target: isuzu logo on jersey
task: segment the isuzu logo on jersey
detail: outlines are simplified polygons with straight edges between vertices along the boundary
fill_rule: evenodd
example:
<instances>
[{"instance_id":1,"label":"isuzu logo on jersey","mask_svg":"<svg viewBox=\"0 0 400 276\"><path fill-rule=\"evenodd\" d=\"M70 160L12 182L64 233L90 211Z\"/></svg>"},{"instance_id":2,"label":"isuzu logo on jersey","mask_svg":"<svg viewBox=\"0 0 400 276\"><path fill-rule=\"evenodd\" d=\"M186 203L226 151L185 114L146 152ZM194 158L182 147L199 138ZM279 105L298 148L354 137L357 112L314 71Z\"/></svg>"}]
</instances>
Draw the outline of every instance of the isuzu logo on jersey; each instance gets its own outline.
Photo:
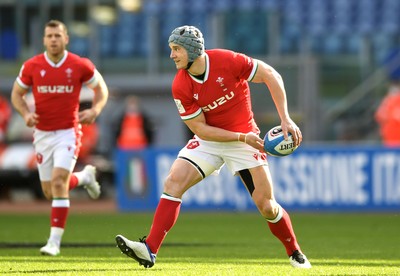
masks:
<instances>
[{"instance_id":1,"label":"isuzu logo on jersey","mask_svg":"<svg viewBox=\"0 0 400 276\"><path fill-rule=\"evenodd\" d=\"M72 93L74 89L74 86L72 85L44 85L40 86L37 86L37 91L40 93Z\"/></svg>"},{"instance_id":2,"label":"isuzu logo on jersey","mask_svg":"<svg viewBox=\"0 0 400 276\"><path fill-rule=\"evenodd\" d=\"M234 93L232 90L230 93L225 95L225 96L219 98L206 106L202 107L203 112L207 112L212 110L224 104L230 100L234 97Z\"/></svg>"}]
</instances>

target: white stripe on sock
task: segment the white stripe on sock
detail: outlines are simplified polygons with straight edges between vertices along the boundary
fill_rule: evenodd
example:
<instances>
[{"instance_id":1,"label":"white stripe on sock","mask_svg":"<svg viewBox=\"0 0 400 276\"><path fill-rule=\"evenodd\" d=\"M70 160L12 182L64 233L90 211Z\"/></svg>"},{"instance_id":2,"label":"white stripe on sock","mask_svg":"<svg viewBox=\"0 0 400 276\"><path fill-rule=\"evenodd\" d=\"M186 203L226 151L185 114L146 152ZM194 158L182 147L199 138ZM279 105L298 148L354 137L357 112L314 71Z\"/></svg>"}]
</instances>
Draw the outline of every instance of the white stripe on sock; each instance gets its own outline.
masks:
<instances>
[{"instance_id":1,"label":"white stripe on sock","mask_svg":"<svg viewBox=\"0 0 400 276\"><path fill-rule=\"evenodd\" d=\"M52 207L70 207L70 200L68 199L53 199L52 202Z\"/></svg>"},{"instance_id":2,"label":"white stripe on sock","mask_svg":"<svg viewBox=\"0 0 400 276\"><path fill-rule=\"evenodd\" d=\"M173 197L165 194L162 194L161 197L162 198L173 201L178 202L182 202L182 200L178 198Z\"/></svg>"},{"instance_id":3,"label":"white stripe on sock","mask_svg":"<svg viewBox=\"0 0 400 276\"><path fill-rule=\"evenodd\" d=\"M267 221L273 223L277 223L283 216L283 211L282 207L278 204L278 212L277 216L273 219L267 219Z\"/></svg>"}]
</instances>

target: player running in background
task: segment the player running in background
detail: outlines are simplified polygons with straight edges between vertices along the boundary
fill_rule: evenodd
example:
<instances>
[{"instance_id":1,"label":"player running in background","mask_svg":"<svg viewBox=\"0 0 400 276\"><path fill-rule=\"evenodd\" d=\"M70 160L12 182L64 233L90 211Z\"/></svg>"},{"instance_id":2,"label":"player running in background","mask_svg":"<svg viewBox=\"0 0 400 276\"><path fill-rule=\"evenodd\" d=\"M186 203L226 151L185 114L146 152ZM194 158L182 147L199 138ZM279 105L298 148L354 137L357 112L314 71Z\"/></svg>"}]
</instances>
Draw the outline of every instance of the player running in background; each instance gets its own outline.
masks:
<instances>
[{"instance_id":1,"label":"player running in background","mask_svg":"<svg viewBox=\"0 0 400 276\"><path fill-rule=\"evenodd\" d=\"M60 245L66 222L70 205L69 191L80 185L86 188L90 197L95 199L100 196L100 187L95 177L96 168L88 164L81 172L72 173L78 157L81 139L80 124L92 124L107 102L108 90L103 78L90 60L78 56L66 50L69 39L66 26L61 21L51 20L45 25L43 42L46 51L27 60L23 65L12 89L11 100L13 105L23 118L27 126L34 128L33 135L33 143L37 159L37 164L43 192L47 199L52 200L50 236L46 245L40 249L40 253L53 256L60 254ZM83 84L92 88L95 92L92 108L79 112L79 99L81 88ZM25 94L32 88L35 104L35 110L30 110L25 100Z\"/></svg>"},{"instance_id":2,"label":"player running in background","mask_svg":"<svg viewBox=\"0 0 400 276\"><path fill-rule=\"evenodd\" d=\"M181 118L195 135L179 153L164 184L164 190L154 216L149 235L135 243L121 235L117 235L116 242L121 251L146 267L153 267L157 254L165 237L178 218L183 194L190 188L211 174L218 172L225 163L233 174L239 175L261 214L266 220L272 233L283 243L292 266L300 268L310 268L311 265L301 250L296 238L289 215L274 199L273 185L263 146L263 141L259 136L260 131L253 118L248 81L263 83L268 87L278 112L285 137L291 132L297 146L302 142L302 135L300 130L290 117L288 112L286 94L281 76L270 65L242 54L222 49L204 50L204 40L201 32L193 26L182 26L173 30L168 42L171 50L170 58L174 61L178 71L172 85L172 93Z\"/></svg>"}]
</instances>

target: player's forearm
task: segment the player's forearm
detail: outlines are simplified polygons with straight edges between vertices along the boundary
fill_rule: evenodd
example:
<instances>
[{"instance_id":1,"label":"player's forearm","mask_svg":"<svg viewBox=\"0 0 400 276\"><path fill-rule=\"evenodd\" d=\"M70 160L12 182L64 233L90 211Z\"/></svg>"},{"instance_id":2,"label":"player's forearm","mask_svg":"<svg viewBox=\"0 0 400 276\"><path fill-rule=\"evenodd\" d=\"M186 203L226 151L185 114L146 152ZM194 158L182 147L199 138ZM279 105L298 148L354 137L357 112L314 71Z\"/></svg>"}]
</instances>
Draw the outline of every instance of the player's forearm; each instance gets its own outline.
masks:
<instances>
[{"instance_id":1,"label":"player's forearm","mask_svg":"<svg viewBox=\"0 0 400 276\"><path fill-rule=\"evenodd\" d=\"M13 90L11 94L11 102L16 111L24 118L30 111L28 106L24 98L24 95L21 94Z\"/></svg>"},{"instance_id":2,"label":"player's forearm","mask_svg":"<svg viewBox=\"0 0 400 276\"><path fill-rule=\"evenodd\" d=\"M273 100L279 116L281 120L281 121L285 121L290 117L289 114L287 105L287 101L285 92L279 91L275 92L271 91L271 95Z\"/></svg>"},{"instance_id":3,"label":"player's forearm","mask_svg":"<svg viewBox=\"0 0 400 276\"><path fill-rule=\"evenodd\" d=\"M262 61L257 60L259 66L254 78L253 78L252 82L259 83L263 83L267 86L275 105L280 118L283 121L288 120L289 116L287 105L286 93L283 80L281 75L271 66Z\"/></svg>"},{"instance_id":4,"label":"player's forearm","mask_svg":"<svg viewBox=\"0 0 400 276\"><path fill-rule=\"evenodd\" d=\"M95 112L97 117L99 115L106 104L107 103L108 95L108 89L105 83L104 82L100 82L98 86L96 87L92 104L92 108Z\"/></svg>"},{"instance_id":5,"label":"player's forearm","mask_svg":"<svg viewBox=\"0 0 400 276\"><path fill-rule=\"evenodd\" d=\"M274 70L272 71L271 71L265 83L267 85L273 100L281 121L285 121L289 119L289 114L287 104L287 100L286 93L283 81L279 73L278 73Z\"/></svg>"},{"instance_id":6,"label":"player's forearm","mask_svg":"<svg viewBox=\"0 0 400 276\"><path fill-rule=\"evenodd\" d=\"M192 132L198 136L200 138L204 140L211 141L220 142L224 142L239 141L240 138L243 142L244 140L244 135L243 133L240 137L238 133L211 126L205 124L204 126L191 127Z\"/></svg>"}]
</instances>

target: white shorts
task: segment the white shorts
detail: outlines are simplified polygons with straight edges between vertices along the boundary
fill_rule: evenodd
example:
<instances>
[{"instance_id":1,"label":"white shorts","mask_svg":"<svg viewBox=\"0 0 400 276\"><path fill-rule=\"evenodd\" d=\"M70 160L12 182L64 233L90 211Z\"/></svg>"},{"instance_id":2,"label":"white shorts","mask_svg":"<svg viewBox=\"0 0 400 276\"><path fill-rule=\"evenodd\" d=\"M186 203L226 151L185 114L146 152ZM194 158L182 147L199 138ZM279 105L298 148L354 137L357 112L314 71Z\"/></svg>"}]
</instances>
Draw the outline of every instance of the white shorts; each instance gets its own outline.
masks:
<instances>
[{"instance_id":1,"label":"white shorts","mask_svg":"<svg viewBox=\"0 0 400 276\"><path fill-rule=\"evenodd\" d=\"M71 172L72 172L75 166L80 145L80 140L81 134L73 128L54 131L44 131L35 129L33 135L34 140L33 143L35 149L36 157L40 180L43 181L50 181L52 176L52 171L54 167L63 168Z\"/></svg>"},{"instance_id":2,"label":"white shorts","mask_svg":"<svg viewBox=\"0 0 400 276\"><path fill-rule=\"evenodd\" d=\"M226 164L233 175L236 175L239 171L252 168L263 165L263 166L267 165L266 154L259 151L246 143L240 142L212 142L203 140L196 136L194 138L188 141L187 145L179 151L178 157L186 160L193 164L199 172L204 178L211 174L218 174L223 165Z\"/></svg>"}]
</instances>

